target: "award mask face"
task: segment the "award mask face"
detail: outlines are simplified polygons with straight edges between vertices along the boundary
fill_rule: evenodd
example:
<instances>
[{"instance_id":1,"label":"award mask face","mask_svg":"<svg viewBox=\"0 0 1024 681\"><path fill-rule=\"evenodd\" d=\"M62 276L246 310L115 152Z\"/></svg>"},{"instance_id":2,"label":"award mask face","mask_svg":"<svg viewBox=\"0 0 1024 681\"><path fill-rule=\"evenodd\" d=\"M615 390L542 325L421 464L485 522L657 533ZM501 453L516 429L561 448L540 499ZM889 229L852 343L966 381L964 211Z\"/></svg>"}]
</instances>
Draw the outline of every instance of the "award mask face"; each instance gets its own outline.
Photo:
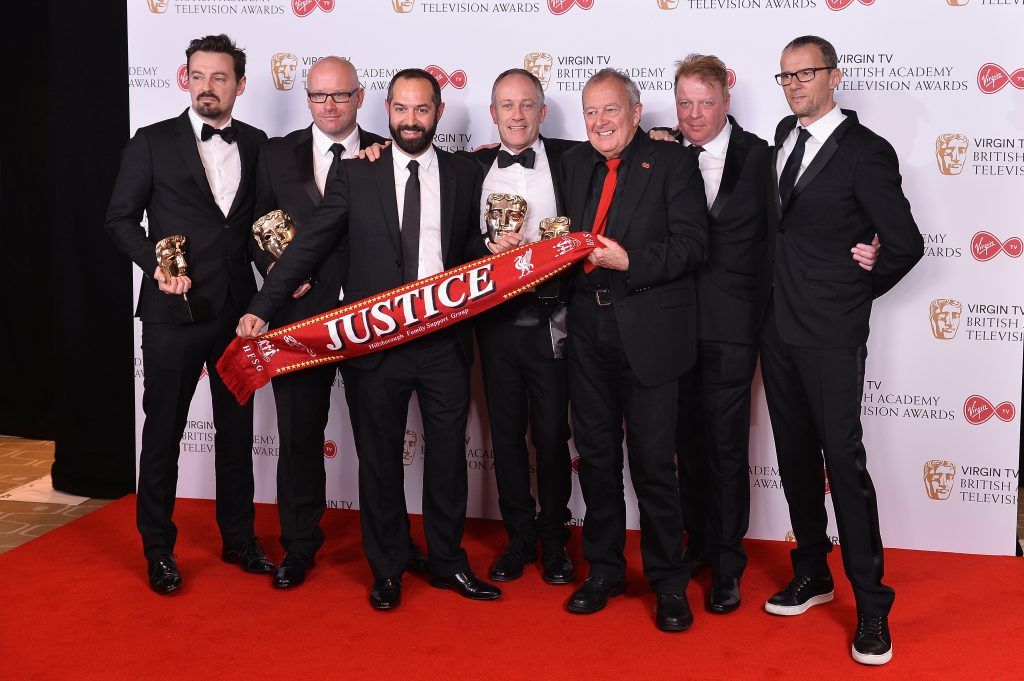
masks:
<instances>
[{"instance_id":1,"label":"award mask face","mask_svg":"<svg viewBox=\"0 0 1024 681\"><path fill-rule=\"evenodd\" d=\"M487 207L485 218L489 236L492 241L505 234L520 231L525 223L527 208L527 203L523 197L509 194L491 193L487 199Z\"/></svg>"},{"instance_id":2,"label":"award mask face","mask_svg":"<svg viewBox=\"0 0 1024 681\"><path fill-rule=\"evenodd\" d=\"M275 260L279 259L285 248L295 236L296 230L294 223L288 214L281 210L275 210L259 218L252 226L253 233L260 248L271 255Z\"/></svg>"},{"instance_id":3,"label":"award mask face","mask_svg":"<svg viewBox=\"0 0 1024 681\"><path fill-rule=\"evenodd\" d=\"M169 279L176 276L187 276L188 269L183 250L186 240L185 236L175 235L161 240L154 246L158 265L165 278Z\"/></svg>"},{"instance_id":4,"label":"award mask face","mask_svg":"<svg viewBox=\"0 0 1024 681\"><path fill-rule=\"evenodd\" d=\"M568 234L571 222L570 218L562 216L552 217L543 219L540 224L540 239L543 240L560 237Z\"/></svg>"}]
</instances>

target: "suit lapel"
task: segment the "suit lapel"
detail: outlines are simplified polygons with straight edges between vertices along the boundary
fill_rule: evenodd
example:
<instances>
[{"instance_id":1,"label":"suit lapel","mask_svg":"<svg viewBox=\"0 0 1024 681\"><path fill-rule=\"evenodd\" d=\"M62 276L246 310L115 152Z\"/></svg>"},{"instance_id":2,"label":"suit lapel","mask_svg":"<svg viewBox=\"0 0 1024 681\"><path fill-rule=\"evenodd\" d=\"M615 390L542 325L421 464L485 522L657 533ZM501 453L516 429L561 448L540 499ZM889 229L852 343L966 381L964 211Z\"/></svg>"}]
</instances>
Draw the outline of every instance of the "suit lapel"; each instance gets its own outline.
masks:
<instances>
[{"instance_id":1,"label":"suit lapel","mask_svg":"<svg viewBox=\"0 0 1024 681\"><path fill-rule=\"evenodd\" d=\"M176 130L176 144L186 166L189 170L201 193L219 211L207 178L198 149L194 131L187 110L178 119L175 126Z\"/></svg>"},{"instance_id":2,"label":"suit lapel","mask_svg":"<svg viewBox=\"0 0 1024 681\"><path fill-rule=\"evenodd\" d=\"M447 267L449 247L451 243L457 187L457 175L447 156L435 148L435 157L438 164L440 183L441 205L441 249L442 261Z\"/></svg>"},{"instance_id":3,"label":"suit lapel","mask_svg":"<svg viewBox=\"0 0 1024 681\"><path fill-rule=\"evenodd\" d=\"M557 145L551 144L541 136L541 138L544 142L544 146L549 166L556 203L556 211L559 216L566 216L564 202L560 184L561 182L561 163L562 149Z\"/></svg>"},{"instance_id":4,"label":"suit lapel","mask_svg":"<svg viewBox=\"0 0 1024 681\"><path fill-rule=\"evenodd\" d=\"M791 206L794 199L808 186L823 169L838 150L840 141L845 132L856 120L856 115L847 115L847 117L833 132L818 151L814 158L795 184L793 194L790 203Z\"/></svg>"},{"instance_id":5,"label":"suit lapel","mask_svg":"<svg viewBox=\"0 0 1024 681\"><path fill-rule=\"evenodd\" d=\"M311 202L315 206L321 201L322 196L315 179L313 152L314 143L311 128L307 128L298 137L294 152L298 178Z\"/></svg>"},{"instance_id":6,"label":"suit lapel","mask_svg":"<svg viewBox=\"0 0 1024 681\"><path fill-rule=\"evenodd\" d=\"M712 219L718 219L732 195L742 170L749 148L741 127L740 127L730 115L729 119L733 127L731 133L726 155L725 165L719 190L709 212Z\"/></svg>"},{"instance_id":7,"label":"suit lapel","mask_svg":"<svg viewBox=\"0 0 1024 681\"><path fill-rule=\"evenodd\" d=\"M782 120L776 132L775 143L772 156L772 165L771 169L772 183L772 202L779 218L783 213L779 188L778 159L784 141L789 134L796 123L796 116L789 116Z\"/></svg>"},{"instance_id":8,"label":"suit lapel","mask_svg":"<svg viewBox=\"0 0 1024 681\"><path fill-rule=\"evenodd\" d=\"M248 130L237 121L232 122L238 131L235 143L238 149L240 165L240 181L227 215L229 217L243 205L247 191L248 185L252 178L252 171L255 167L257 143L249 137Z\"/></svg>"},{"instance_id":9,"label":"suit lapel","mask_svg":"<svg viewBox=\"0 0 1024 681\"><path fill-rule=\"evenodd\" d=\"M400 224L397 209L393 156L390 147L382 151L381 155L377 162L370 164L371 172L375 175L378 192L382 208L386 229L398 256L402 253L400 234Z\"/></svg>"},{"instance_id":10,"label":"suit lapel","mask_svg":"<svg viewBox=\"0 0 1024 681\"><path fill-rule=\"evenodd\" d=\"M570 192L573 202L569 209L569 216L571 220L579 220L578 224L570 224L570 231L588 231L594 226L590 224L582 224L586 216L586 205L595 170L595 156L596 152L588 142L589 151L583 155L584 161L580 163L574 164L576 171L574 175L568 178L572 185L572 191Z\"/></svg>"},{"instance_id":11,"label":"suit lapel","mask_svg":"<svg viewBox=\"0 0 1024 681\"><path fill-rule=\"evenodd\" d=\"M626 177L617 178L619 182L627 181L615 212L615 224L609 224L608 237L622 241L629 227L632 217L649 181L655 165L652 153L652 146L646 133L642 128L638 128L635 134L642 135L640 143L634 151Z\"/></svg>"}]
</instances>

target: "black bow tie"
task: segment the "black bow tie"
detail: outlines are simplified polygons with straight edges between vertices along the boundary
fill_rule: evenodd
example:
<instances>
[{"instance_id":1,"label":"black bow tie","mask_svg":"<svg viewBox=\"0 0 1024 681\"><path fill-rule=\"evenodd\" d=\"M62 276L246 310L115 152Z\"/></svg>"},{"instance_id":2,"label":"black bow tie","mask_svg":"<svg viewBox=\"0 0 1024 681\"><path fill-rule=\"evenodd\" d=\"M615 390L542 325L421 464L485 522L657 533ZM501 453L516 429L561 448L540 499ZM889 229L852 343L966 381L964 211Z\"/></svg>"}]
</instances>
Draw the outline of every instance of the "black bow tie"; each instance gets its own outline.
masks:
<instances>
[{"instance_id":1,"label":"black bow tie","mask_svg":"<svg viewBox=\"0 0 1024 681\"><path fill-rule=\"evenodd\" d=\"M536 154L532 148L528 148L517 154L511 154L504 150L500 150L498 154L498 168L506 168L517 163L526 168L531 169L534 167Z\"/></svg>"},{"instance_id":2,"label":"black bow tie","mask_svg":"<svg viewBox=\"0 0 1024 681\"><path fill-rule=\"evenodd\" d=\"M237 129L233 126L229 126L219 129L213 127L208 124L204 123L202 127L200 137L202 142L208 141L213 135L220 135L225 142L230 144L234 142L237 136Z\"/></svg>"}]
</instances>

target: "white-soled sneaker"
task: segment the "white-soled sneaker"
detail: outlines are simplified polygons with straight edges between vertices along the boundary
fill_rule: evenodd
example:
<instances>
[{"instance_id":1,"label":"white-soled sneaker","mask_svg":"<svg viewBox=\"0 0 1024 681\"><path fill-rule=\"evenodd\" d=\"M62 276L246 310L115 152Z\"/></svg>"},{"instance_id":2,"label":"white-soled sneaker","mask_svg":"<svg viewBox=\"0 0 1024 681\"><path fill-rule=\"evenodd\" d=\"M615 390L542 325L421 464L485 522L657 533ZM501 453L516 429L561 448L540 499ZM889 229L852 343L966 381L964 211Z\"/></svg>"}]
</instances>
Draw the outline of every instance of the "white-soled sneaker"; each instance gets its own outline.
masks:
<instances>
[{"instance_id":1,"label":"white-soled sneaker","mask_svg":"<svg viewBox=\"0 0 1024 681\"><path fill-rule=\"evenodd\" d=\"M872 615L858 612L858 624L852 648L852 656L856 662L866 665L882 665L888 663L892 657L892 642L886 615Z\"/></svg>"},{"instance_id":2,"label":"white-soled sneaker","mask_svg":"<svg viewBox=\"0 0 1024 681\"><path fill-rule=\"evenodd\" d=\"M834 584L831 576L821 577L803 576L797 575L785 589L773 595L765 604L765 610L772 614L786 616L793 616L802 614L811 607L832 601L834 597Z\"/></svg>"}]
</instances>

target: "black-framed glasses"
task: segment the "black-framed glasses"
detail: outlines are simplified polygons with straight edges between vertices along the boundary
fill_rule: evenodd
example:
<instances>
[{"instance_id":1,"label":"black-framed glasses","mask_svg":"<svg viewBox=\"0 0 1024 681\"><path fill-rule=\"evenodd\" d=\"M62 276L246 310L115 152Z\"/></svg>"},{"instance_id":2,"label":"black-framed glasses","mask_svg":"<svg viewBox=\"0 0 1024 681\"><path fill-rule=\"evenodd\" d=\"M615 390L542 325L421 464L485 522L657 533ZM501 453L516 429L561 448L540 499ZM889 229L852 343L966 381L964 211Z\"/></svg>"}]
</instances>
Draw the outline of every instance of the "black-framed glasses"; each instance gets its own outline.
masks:
<instances>
[{"instance_id":1,"label":"black-framed glasses","mask_svg":"<svg viewBox=\"0 0 1024 681\"><path fill-rule=\"evenodd\" d=\"M315 92L308 92L307 96L309 100L315 103L325 103L329 96L335 103L342 104L349 102L354 94L362 88L357 87L356 89L346 92L335 92L331 93Z\"/></svg>"},{"instance_id":2,"label":"black-framed glasses","mask_svg":"<svg viewBox=\"0 0 1024 681\"><path fill-rule=\"evenodd\" d=\"M800 82L808 82L814 79L818 71L824 71L833 70L835 67L813 67L799 70L795 72L785 72L774 75L778 85L784 86L788 85L794 77Z\"/></svg>"}]
</instances>

